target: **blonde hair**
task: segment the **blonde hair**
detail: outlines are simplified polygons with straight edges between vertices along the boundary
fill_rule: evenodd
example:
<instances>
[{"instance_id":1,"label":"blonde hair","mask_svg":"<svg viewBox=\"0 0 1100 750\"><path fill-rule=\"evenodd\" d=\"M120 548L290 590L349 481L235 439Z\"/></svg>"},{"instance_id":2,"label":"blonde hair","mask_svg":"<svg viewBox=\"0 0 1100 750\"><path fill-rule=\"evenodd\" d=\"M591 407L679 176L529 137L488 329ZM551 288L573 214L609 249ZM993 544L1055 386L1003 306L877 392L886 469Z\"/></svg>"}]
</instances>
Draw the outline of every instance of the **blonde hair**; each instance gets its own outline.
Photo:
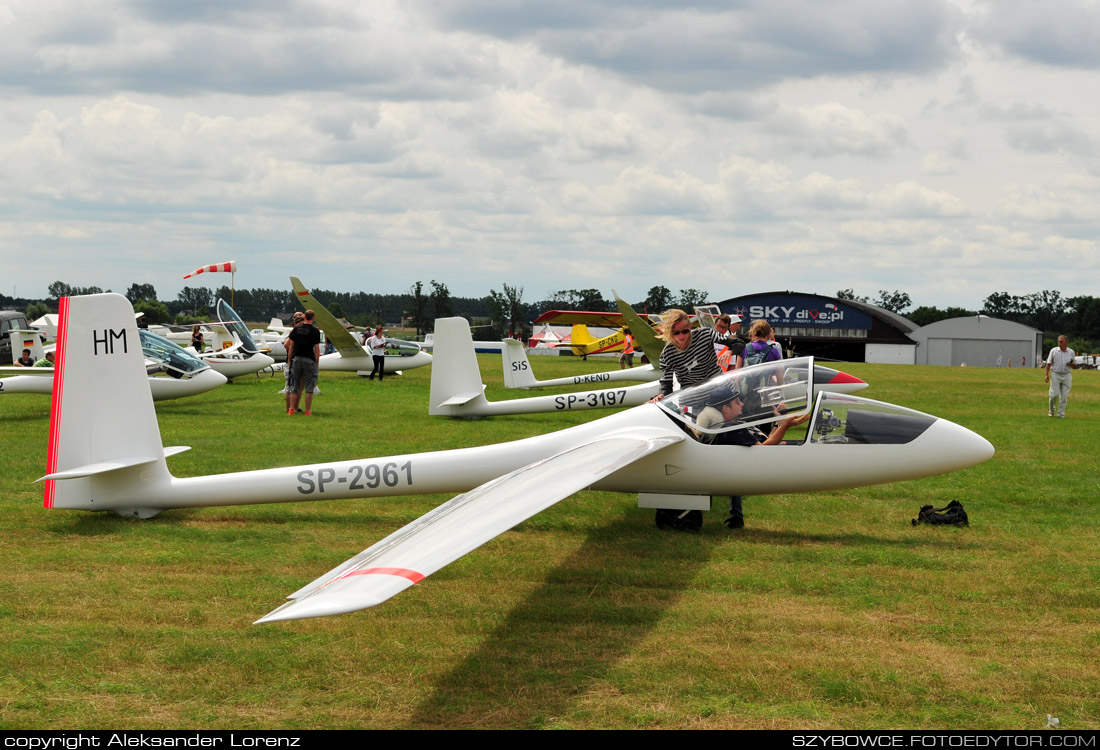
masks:
<instances>
[{"instance_id":1,"label":"blonde hair","mask_svg":"<svg viewBox=\"0 0 1100 750\"><path fill-rule=\"evenodd\" d=\"M661 315L660 334L660 338L667 343L674 344L675 340L672 334L672 330L678 322L685 320L690 321L690 318L687 313L680 309L673 308L668 310Z\"/></svg>"},{"instance_id":2,"label":"blonde hair","mask_svg":"<svg viewBox=\"0 0 1100 750\"><path fill-rule=\"evenodd\" d=\"M765 320L761 319L753 322L750 327L749 332L750 336L754 338L768 339L772 334L772 326Z\"/></svg>"}]
</instances>

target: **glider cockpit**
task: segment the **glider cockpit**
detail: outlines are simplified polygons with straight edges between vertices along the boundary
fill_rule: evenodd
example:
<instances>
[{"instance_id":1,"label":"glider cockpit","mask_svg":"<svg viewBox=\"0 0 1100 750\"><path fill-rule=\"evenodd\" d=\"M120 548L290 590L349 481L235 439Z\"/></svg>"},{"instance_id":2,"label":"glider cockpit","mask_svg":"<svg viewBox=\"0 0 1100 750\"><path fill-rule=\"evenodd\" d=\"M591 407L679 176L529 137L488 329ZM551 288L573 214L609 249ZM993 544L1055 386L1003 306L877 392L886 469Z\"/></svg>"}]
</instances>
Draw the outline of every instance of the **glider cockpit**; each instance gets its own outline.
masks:
<instances>
[{"instance_id":1,"label":"glider cockpit","mask_svg":"<svg viewBox=\"0 0 1100 750\"><path fill-rule=\"evenodd\" d=\"M812 403L814 366L812 357L803 357L726 372L703 383L677 391L658 402L670 415L699 435L712 435L776 421L784 417L806 413ZM742 405L735 419L721 419L722 407L734 398L739 399Z\"/></svg>"},{"instance_id":2,"label":"glider cockpit","mask_svg":"<svg viewBox=\"0 0 1100 750\"><path fill-rule=\"evenodd\" d=\"M699 385L678 391L660 401L659 405L673 418L687 427L704 442L712 442L718 434L758 426L768 433L766 425L787 417L807 413L812 407L814 413L803 440L788 437L786 443L886 445L902 445L914 441L937 421L935 417L895 405L855 396L828 392L820 393L814 404L812 378L807 376L814 371L813 358L805 357L728 372ZM735 396L743 403L741 411L721 409Z\"/></svg>"}]
</instances>

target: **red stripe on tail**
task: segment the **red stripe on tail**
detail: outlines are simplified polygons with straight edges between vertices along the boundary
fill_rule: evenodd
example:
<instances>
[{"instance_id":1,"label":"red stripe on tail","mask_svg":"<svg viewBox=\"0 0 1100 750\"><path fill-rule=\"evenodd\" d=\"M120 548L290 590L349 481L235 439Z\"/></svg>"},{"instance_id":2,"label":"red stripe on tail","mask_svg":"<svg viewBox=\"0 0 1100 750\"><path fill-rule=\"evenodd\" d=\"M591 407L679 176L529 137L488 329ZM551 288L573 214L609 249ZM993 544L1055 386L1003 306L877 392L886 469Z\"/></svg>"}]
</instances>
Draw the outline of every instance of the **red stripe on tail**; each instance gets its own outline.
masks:
<instances>
[{"instance_id":1,"label":"red stripe on tail","mask_svg":"<svg viewBox=\"0 0 1100 750\"><path fill-rule=\"evenodd\" d=\"M56 472L60 437L64 374L68 332L69 305L70 297L62 297L59 301L59 317L58 336L56 344L49 439L47 461L47 474ZM44 487L44 498L43 507L49 509L54 508L55 480L46 480Z\"/></svg>"}]
</instances>

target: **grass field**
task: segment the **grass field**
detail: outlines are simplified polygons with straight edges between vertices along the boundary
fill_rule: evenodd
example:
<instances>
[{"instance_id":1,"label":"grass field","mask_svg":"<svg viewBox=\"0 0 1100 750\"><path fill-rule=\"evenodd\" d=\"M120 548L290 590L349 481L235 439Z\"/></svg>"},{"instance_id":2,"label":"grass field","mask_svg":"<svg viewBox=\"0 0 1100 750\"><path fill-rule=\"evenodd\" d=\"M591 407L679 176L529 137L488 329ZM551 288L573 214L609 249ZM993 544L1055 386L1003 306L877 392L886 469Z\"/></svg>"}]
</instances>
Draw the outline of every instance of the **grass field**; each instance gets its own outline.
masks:
<instances>
[{"instance_id":1,"label":"grass field","mask_svg":"<svg viewBox=\"0 0 1100 750\"><path fill-rule=\"evenodd\" d=\"M1041 371L855 364L843 368L873 384L864 394L955 420L990 439L998 454L982 466L938 478L839 492L746 498L747 529L729 532L714 511L699 534L660 532L633 496L585 491L569 498L377 608L344 616L263 626L249 624L301 586L449 497L430 496L166 512L150 521L42 508L39 478L45 471L49 397L12 395L0 399L0 439L7 490L0 506L0 728L1041 728L1052 713L1066 729L1100 728L1100 569L1097 526L1100 372L1075 373L1067 420L1048 419ZM313 420L282 414L281 379L242 379L207 395L157 405L164 443L194 448L168 461L175 474L185 476L491 443L555 430L605 413L536 415L467 422L427 417L428 368L378 384L347 374L323 374ZM961 499L971 516L970 529L910 526L920 505ZM544 378L612 368L614 362L535 358L535 375ZM490 399L514 396L502 387L499 357L481 356Z\"/></svg>"}]
</instances>

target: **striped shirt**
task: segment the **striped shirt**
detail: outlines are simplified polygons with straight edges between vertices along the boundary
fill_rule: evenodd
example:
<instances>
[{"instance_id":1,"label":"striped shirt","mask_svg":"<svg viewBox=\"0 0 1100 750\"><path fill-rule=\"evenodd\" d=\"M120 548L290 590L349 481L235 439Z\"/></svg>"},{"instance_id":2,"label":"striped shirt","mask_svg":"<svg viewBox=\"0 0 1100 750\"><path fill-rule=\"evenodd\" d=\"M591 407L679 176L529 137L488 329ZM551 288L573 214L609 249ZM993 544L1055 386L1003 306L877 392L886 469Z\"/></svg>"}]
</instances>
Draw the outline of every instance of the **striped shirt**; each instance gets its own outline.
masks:
<instances>
[{"instance_id":1,"label":"striped shirt","mask_svg":"<svg viewBox=\"0 0 1100 750\"><path fill-rule=\"evenodd\" d=\"M682 351L673 344L667 344L660 355L659 364L663 374L660 380L660 393L666 396L672 393L674 373L682 388L704 382L721 373L715 352L715 343L731 347L737 340L724 338L713 329L704 326L693 328L689 345Z\"/></svg>"},{"instance_id":2,"label":"striped shirt","mask_svg":"<svg viewBox=\"0 0 1100 750\"><path fill-rule=\"evenodd\" d=\"M1074 350L1067 348L1064 352L1057 346L1051 349L1045 362L1051 366L1051 370L1056 373L1062 374L1070 372L1070 363L1074 362L1075 354Z\"/></svg>"}]
</instances>

